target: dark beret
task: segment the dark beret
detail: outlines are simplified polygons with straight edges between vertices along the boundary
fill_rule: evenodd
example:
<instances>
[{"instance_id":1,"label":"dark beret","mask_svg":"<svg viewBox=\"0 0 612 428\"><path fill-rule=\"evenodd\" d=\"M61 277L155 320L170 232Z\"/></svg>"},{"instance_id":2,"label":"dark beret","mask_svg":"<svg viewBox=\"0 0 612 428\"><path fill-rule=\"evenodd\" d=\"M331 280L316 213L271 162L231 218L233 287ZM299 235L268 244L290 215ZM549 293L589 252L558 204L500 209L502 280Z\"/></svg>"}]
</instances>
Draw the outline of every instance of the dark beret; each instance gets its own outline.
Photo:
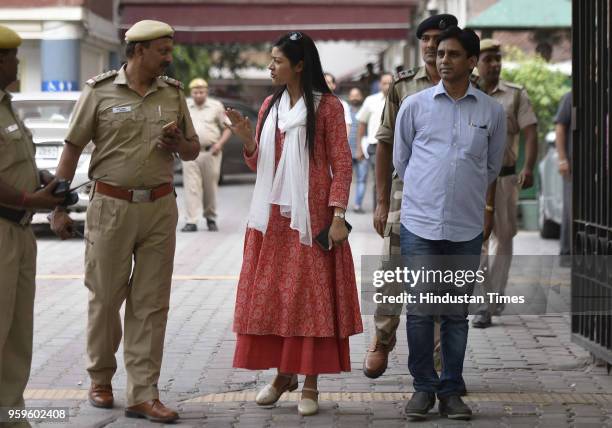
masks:
<instances>
[{"instance_id":1,"label":"dark beret","mask_svg":"<svg viewBox=\"0 0 612 428\"><path fill-rule=\"evenodd\" d=\"M427 18L420 23L417 28L416 35L420 40L424 32L431 29L435 29L444 30L449 27L458 25L457 19L454 15L448 14L440 14L436 15L433 15Z\"/></svg>"}]
</instances>

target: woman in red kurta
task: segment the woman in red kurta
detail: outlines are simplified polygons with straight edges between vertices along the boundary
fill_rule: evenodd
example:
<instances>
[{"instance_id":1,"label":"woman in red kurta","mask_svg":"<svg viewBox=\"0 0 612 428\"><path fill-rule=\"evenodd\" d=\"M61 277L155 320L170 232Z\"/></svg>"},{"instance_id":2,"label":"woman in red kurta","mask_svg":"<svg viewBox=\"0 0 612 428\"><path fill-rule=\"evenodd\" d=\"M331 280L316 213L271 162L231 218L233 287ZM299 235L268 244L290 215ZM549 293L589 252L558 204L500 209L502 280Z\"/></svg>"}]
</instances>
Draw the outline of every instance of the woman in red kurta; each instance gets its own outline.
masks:
<instances>
[{"instance_id":1,"label":"woman in red kurta","mask_svg":"<svg viewBox=\"0 0 612 428\"><path fill-rule=\"evenodd\" d=\"M245 238L243 261L237 292L234 323L237 340L233 367L257 370L278 368L278 376L258 394L257 403L264 405L273 404L283 392L297 388L297 374L307 375L298 409L302 415L317 413L317 374L350 371L349 336L362 332L362 328L352 255L347 239L348 233L344 219L352 176L352 163L342 104L326 86L315 45L306 34L294 32L282 37L272 49L271 75L274 83L281 86L280 90L265 100L260 110L255 140L247 119L234 110L228 110L233 131L245 141L245 161L258 175ZM315 242L315 236L331 225L328 237L332 249L324 249ZM303 116L302 126L291 127L291 120L299 115L300 108ZM266 181L266 170L270 170L267 180L275 181L263 190L257 188ZM263 220L260 225L257 220L258 212ZM258 203L258 194L266 197ZM304 175L300 177L300 168L304 168ZM295 197L303 191L304 197Z\"/></svg>"}]
</instances>

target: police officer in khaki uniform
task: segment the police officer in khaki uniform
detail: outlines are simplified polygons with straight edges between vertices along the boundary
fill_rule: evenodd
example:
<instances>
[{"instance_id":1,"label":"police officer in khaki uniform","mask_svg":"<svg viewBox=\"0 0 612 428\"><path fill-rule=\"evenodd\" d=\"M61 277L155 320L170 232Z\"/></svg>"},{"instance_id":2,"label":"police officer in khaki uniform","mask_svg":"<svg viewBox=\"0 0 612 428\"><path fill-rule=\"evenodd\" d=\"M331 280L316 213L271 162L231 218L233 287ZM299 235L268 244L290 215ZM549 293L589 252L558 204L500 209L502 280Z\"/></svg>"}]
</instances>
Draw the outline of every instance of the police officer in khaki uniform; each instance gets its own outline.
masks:
<instances>
[{"instance_id":1,"label":"police officer in khaki uniform","mask_svg":"<svg viewBox=\"0 0 612 428\"><path fill-rule=\"evenodd\" d=\"M513 251L513 238L517 232L517 211L518 193L521 188L529 188L533 186L533 171L537 158L537 119L526 91L523 87L500 79L502 59L500 42L492 39L483 39L480 44L481 50L478 65L478 84L480 88L503 105L507 119L507 144L504 154L502 167L497 182L495 197L493 231L489 239L483 242L481 269L487 272L483 286L485 292L504 294L508 278ZM491 316L500 314L504 307L492 303L481 305L472 321L472 325L477 328L485 328L491 325ZM525 141L525 165L517 176L516 163L518 158L519 138L522 130ZM490 261L488 255L496 255Z\"/></svg>"},{"instance_id":2,"label":"police officer in khaki uniform","mask_svg":"<svg viewBox=\"0 0 612 428\"><path fill-rule=\"evenodd\" d=\"M450 26L457 25L457 18L448 14L433 15L421 22L417 28L416 36L420 41L421 56L426 65L399 73L389 90L383 113L382 122L376 135L377 145L375 170L376 178L377 202L374 217L374 226L379 235L384 238L383 255L400 255L400 216L403 187L403 181L393 172L392 161L395 121L401 103L405 98L422 90L433 86L439 82L440 77L436 68L437 37L442 30ZM399 323L402 304L378 304L374 318L376 331L376 337L366 353L363 370L365 375L371 378L376 378L383 374L387 366L389 353L395 345L397 328ZM391 293L390 287L381 291Z\"/></svg>"},{"instance_id":3,"label":"police officer in khaki uniform","mask_svg":"<svg viewBox=\"0 0 612 428\"><path fill-rule=\"evenodd\" d=\"M127 63L118 71L111 71L88 80L76 107L57 172L58 177L72 178L83 148L91 141L95 145L89 172L90 178L101 178L92 189L86 223L85 285L89 290L87 349L91 382L89 401L95 407L108 408L114 406L111 381L117 367L115 356L122 337L120 307L126 302L124 324L125 331L124 356L127 374L127 407L125 412L127 417L143 417L156 422L170 422L178 419L178 414L164 406L159 400L157 383L159 379L170 294L178 213L172 181L174 155L178 154L183 160L194 160L199 152L198 138L193 127L180 83L165 76L158 77L172 61L173 29L165 23L147 20L136 23L125 34ZM68 236L72 224L66 213L56 209L52 219L52 227L61 238Z\"/></svg>"},{"instance_id":4,"label":"police officer in khaki uniform","mask_svg":"<svg viewBox=\"0 0 612 428\"><path fill-rule=\"evenodd\" d=\"M37 249L34 234L29 226L34 209L52 209L64 199L51 195L56 183L48 172L38 170L35 163L35 148L30 133L14 112L11 105L11 96L5 89L17 79L17 51L22 39L12 30L0 24L0 306L0 408L24 408L23 394L29 377L32 355L34 299ZM25 421L6 424L10 426L31 426ZM47 184L43 190L37 191L41 183Z\"/></svg>"},{"instance_id":5,"label":"police officer in khaki uniform","mask_svg":"<svg viewBox=\"0 0 612 428\"><path fill-rule=\"evenodd\" d=\"M200 140L200 153L196 160L182 163L183 171L183 183L185 192L186 212L187 223L181 230L187 232L197 231L197 222L203 211L209 231L218 231L217 221L216 203L222 160L222 149L232 135L230 130L225 126L231 124L225 115L225 109L222 103L208 96L208 84L204 79L196 78L190 82L191 100L188 104L193 123Z\"/></svg>"}]
</instances>

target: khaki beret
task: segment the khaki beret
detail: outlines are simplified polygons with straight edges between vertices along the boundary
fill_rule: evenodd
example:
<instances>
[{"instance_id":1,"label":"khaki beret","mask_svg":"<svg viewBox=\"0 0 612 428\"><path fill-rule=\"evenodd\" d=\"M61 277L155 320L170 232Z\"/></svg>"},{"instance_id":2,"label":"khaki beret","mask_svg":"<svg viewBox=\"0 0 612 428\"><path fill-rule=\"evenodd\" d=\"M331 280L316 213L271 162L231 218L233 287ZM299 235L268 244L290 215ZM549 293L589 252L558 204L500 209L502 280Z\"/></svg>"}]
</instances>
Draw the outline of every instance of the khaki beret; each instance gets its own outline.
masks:
<instances>
[{"instance_id":1,"label":"khaki beret","mask_svg":"<svg viewBox=\"0 0 612 428\"><path fill-rule=\"evenodd\" d=\"M495 50L499 50L501 46L501 44L498 40L489 38L485 38L487 39L482 39L480 42L480 51Z\"/></svg>"},{"instance_id":2,"label":"khaki beret","mask_svg":"<svg viewBox=\"0 0 612 428\"><path fill-rule=\"evenodd\" d=\"M22 41L21 37L14 31L6 26L0 25L0 49L14 49L20 46Z\"/></svg>"},{"instance_id":3,"label":"khaki beret","mask_svg":"<svg viewBox=\"0 0 612 428\"><path fill-rule=\"evenodd\" d=\"M163 22L152 20L143 20L138 22L137 22L129 28L125 35L125 40L128 42L141 42L148 41L164 37L173 37L174 33L174 29L169 25Z\"/></svg>"},{"instance_id":4,"label":"khaki beret","mask_svg":"<svg viewBox=\"0 0 612 428\"><path fill-rule=\"evenodd\" d=\"M189 89L191 89L201 87L208 88L208 84L205 79L199 78L194 78L189 84Z\"/></svg>"}]
</instances>

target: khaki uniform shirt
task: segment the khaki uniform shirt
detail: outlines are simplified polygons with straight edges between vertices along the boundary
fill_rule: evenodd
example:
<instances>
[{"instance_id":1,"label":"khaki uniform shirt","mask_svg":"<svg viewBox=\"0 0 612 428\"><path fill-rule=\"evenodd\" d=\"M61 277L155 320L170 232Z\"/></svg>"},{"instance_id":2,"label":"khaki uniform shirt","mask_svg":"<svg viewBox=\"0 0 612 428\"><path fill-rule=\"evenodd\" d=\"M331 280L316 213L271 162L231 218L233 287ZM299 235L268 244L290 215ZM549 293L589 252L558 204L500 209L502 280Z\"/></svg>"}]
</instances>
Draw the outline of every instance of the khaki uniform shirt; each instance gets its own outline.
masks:
<instances>
[{"instance_id":1,"label":"khaki uniform shirt","mask_svg":"<svg viewBox=\"0 0 612 428\"><path fill-rule=\"evenodd\" d=\"M12 108L11 103L11 95L0 89L0 180L20 191L34 192L40 184L38 170L35 161L35 147L32 139L32 135L15 113Z\"/></svg>"},{"instance_id":2,"label":"khaki uniform shirt","mask_svg":"<svg viewBox=\"0 0 612 428\"><path fill-rule=\"evenodd\" d=\"M220 138L224 129L224 123L230 124L229 120L226 118L224 105L219 101L208 97L202 106L198 106L191 100L188 106L196 132L199 137L199 141L202 149L208 148L217 142Z\"/></svg>"},{"instance_id":3,"label":"khaki uniform shirt","mask_svg":"<svg viewBox=\"0 0 612 428\"><path fill-rule=\"evenodd\" d=\"M388 144L393 144L396 117L403 100L410 95L417 93L434 85L427 74L425 66L412 69L400 72L394 80L389 90L382 115L382 122L375 137L380 142Z\"/></svg>"},{"instance_id":4,"label":"khaki uniform shirt","mask_svg":"<svg viewBox=\"0 0 612 428\"><path fill-rule=\"evenodd\" d=\"M507 124L507 142L503 158L502 166L515 166L518 158L520 130L530 125L537 124L537 119L529 98L526 91L522 86L501 80L491 93L488 94L501 104L506 112Z\"/></svg>"},{"instance_id":5,"label":"khaki uniform shirt","mask_svg":"<svg viewBox=\"0 0 612 428\"><path fill-rule=\"evenodd\" d=\"M162 134L162 126L174 121L189 141L197 138L187 107L180 83L173 79L158 77L143 97L129 87L124 67L117 71L109 72L88 80L75 109L66 141L82 148L91 141L95 146L89 168L89 175L91 179L105 176L102 181L115 186L127 188L150 188L173 181L174 157L172 153L157 147L158 139Z\"/></svg>"}]
</instances>

